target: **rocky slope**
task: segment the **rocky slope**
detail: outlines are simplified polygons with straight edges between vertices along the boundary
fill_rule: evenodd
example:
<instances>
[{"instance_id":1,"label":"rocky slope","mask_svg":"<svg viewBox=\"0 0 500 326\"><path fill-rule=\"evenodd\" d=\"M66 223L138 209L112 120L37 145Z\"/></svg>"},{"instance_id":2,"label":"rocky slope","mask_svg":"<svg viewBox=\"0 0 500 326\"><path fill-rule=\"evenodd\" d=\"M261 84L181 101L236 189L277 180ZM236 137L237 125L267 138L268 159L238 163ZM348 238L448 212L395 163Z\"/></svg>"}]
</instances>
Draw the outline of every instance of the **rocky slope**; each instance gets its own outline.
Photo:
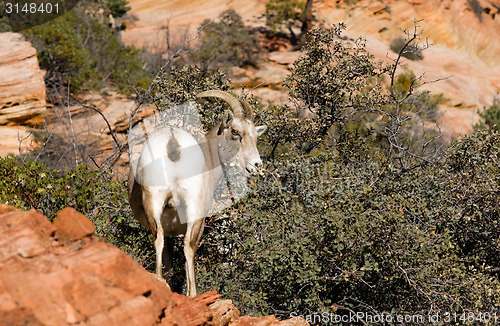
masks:
<instances>
[{"instance_id":1,"label":"rocky slope","mask_svg":"<svg viewBox=\"0 0 500 326\"><path fill-rule=\"evenodd\" d=\"M405 61L406 66L418 75L425 74L425 81L445 78L445 80L424 86L435 94L443 93L448 100L441 108L445 114L445 125L452 134L469 133L478 119L476 109L491 105L500 88L500 0L411 0L407 1L389 0L361 0L357 1L337 0L315 0L314 5L315 26L327 27L334 23L344 22L348 25L347 36L351 38L363 37L367 38L367 48L378 58L387 61L395 56L389 46L391 41L402 34L401 29L413 28L413 20L424 20L418 23L424 31L422 41L427 38L432 45L425 53L422 61ZM130 0L131 11L129 24L123 36L125 42L162 49L164 45L167 25L172 39L177 41L186 40L190 33L194 33L204 19L216 17L220 12L230 8L235 9L244 19L246 24L253 27L264 26L265 0L200 0L159 2L147 0ZM242 82L256 76L254 83L264 82L264 86L252 92L266 100L280 102L286 99L286 94L279 90L279 81L273 80L286 74L290 59L285 59L285 65L277 63L266 64L260 73L250 71L239 75ZM285 52L280 56L295 58L295 53L280 47Z\"/></svg>"},{"instance_id":2,"label":"rocky slope","mask_svg":"<svg viewBox=\"0 0 500 326\"><path fill-rule=\"evenodd\" d=\"M491 105L500 88L500 0L414 0L408 1L386 0L361 0L357 1L335 0L315 0L314 5L314 25L326 27L342 21L349 27L345 34L350 38L366 37L368 50L378 58L387 61L396 56L389 47L392 40L402 34L400 29L411 28L414 20L423 20L418 23L423 29L422 40L428 39L432 46L424 52L424 59L419 61L406 60L404 65L418 75L425 74L424 81L443 80L423 86L434 94L443 93L447 100L439 109L444 113L444 130L452 136L471 132L473 126L478 120L477 109ZM43 72L38 67L35 49L18 34L2 32L0 39L0 155L15 154L37 146L28 127L41 124L45 110L45 87L43 81ZM213 18L226 9L232 8L240 13L249 27L265 27L265 0L200 0L159 2L148 0L130 0L131 10L123 37L126 43L145 46L151 50L165 50L167 30L172 43L183 44L205 18ZM291 65L302 53L290 51L290 46L280 40L264 40L272 51L267 54L268 61L262 63L256 68L234 68L231 78L236 89L242 85L253 87L260 85L251 91L265 102L289 103L287 93L281 86L282 81L290 71ZM54 129L59 136L92 145L95 150L92 155L100 163L116 150L116 144L109 134L109 128L100 115L82 107L70 108L73 120L62 123L60 117L68 117L67 107L50 110L49 115L55 123L48 126L49 131ZM126 131L129 113L135 105L134 101L110 92L84 95L82 101L101 110L108 119L113 129L120 132ZM120 144L125 141L126 135L118 135ZM146 108L143 114L152 111Z\"/></svg>"},{"instance_id":3,"label":"rocky slope","mask_svg":"<svg viewBox=\"0 0 500 326\"><path fill-rule=\"evenodd\" d=\"M362 0L351 6L341 6L341 10L329 1L322 2L317 6L316 17L326 25L341 21L345 22L350 36L361 36L367 38L367 49L378 58L387 61L395 56L388 46L397 36L404 36L401 30L413 32L415 20L422 31L421 40L422 44L428 41L431 46L425 51L423 60L417 61L406 60L403 64L417 75L425 75L423 81L444 80L426 85L421 88L429 90L434 94L443 93L448 100L440 109L444 112L445 128L454 135L472 132L472 127L478 120L477 109L491 105L500 90L500 25L500 1L496 0L418 0L404 1L384 0L372 1Z\"/></svg>"},{"instance_id":4,"label":"rocky slope","mask_svg":"<svg viewBox=\"0 0 500 326\"><path fill-rule=\"evenodd\" d=\"M43 121L43 115L46 109L45 95L44 72L39 67L35 48L19 34L13 33L0 33L0 152L0 157L9 153L19 154L19 151L27 150L32 145L31 141L30 126L40 125ZM20 139L24 140L20 146Z\"/></svg>"},{"instance_id":5,"label":"rocky slope","mask_svg":"<svg viewBox=\"0 0 500 326\"><path fill-rule=\"evenodd\" d=\"M262 20L258 18L265 10L265 4L268 0L186 0L161 1L143 0L129 0L129 5L132 9L129 13L129 18L127 21L127 28L122 36L122 40L126 43L149 47L162 47L166 45L166 29L170 29L170 35L173 40L182 42L199 27L203 20L215 18L218 14L228 9L234 9L245 19L246 23L252 25L262 24Z\"/></svg>"},{"instance_id":6,"label":"rocky slope","mask_svg":"<svg viewBox=\"0 0 500 326\"><path fill-rule=\"evenodd\" d=\"M167 284L156 276L148 272L124 253L92 234L95 228L92 222L72 208L65 208L59 212L53 223L34 210L22 211L0 203L0 325L135 325L139 326L156 325L211 325L215 326L272 325L308 325L290 320L279 322L272 316L257 318L247 316L239 318L239 312L232 304L231 300L220 300L221 296L213 291L191 298L172 292Z\"/></svg>"},{"instance_id":7,"label":"rocky slope","mask_svg":"<svg viewBox=\"0 0 500 326\"><path fill-rule=\"evenodd\" d=\"M0 125L21 123L29 125L37 125L45 109L45 85L43 80L45 72L40 70L36 54L36 49L19 34L15 33L0 33Z\"/></svg>"}]
</instances>

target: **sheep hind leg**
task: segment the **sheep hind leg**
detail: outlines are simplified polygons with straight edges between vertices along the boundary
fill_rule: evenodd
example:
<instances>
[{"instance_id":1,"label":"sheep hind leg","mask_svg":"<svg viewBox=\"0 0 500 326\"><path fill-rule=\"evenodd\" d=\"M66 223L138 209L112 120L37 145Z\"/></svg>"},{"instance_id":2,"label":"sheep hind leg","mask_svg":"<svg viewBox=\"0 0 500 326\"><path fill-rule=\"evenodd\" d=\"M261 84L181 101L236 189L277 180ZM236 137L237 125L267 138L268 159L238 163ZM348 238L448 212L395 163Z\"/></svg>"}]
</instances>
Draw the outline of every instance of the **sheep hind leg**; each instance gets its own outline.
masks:
<instances>
[{"instance_id":1,"label":"sheep hind leg","mask_svg":"<svg viewBox=\"0 0 500 326\"><path fill-rule=\"evenodd\" d=\"M197 295L197 290L195 270L195 256L197 249L198 244L204 229L204 218L196 220L193 224L189 224L184 241L184 251L186 259L187 288L189 296L193 297Z\"/></svg>"},{"instance_id":2,"label":"sheep hind leg","mask_svg":"<svg viewBox=\"0 0 500 326\"><path fill-rule=\"evenodd\" d=\"M161 218L164 207L165 198L160 191L153 194L149 192L143 194L143 201L145 210L149 223L155 223L156 227L156 231L154 243L156 255L156 268L155 272L158 276L162 277L162 255L164 247L164 232L163 227L161 223Z\"/></svg>"}]
</instances>

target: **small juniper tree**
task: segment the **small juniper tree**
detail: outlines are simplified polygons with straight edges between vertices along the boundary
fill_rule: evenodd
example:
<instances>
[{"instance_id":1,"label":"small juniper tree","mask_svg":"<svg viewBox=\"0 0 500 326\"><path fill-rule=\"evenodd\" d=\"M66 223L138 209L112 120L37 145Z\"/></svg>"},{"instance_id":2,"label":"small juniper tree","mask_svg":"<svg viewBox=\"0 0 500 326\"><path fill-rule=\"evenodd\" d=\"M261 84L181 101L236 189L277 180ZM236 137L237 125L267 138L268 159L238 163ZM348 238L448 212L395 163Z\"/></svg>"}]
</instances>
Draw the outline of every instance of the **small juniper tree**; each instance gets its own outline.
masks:
<instances>
[{"instance_id":1,"label":"small juniper tree","mask_svg":"<svg viewBox=\"0 0 500 326\"><path fill-rule=\"evenodd\" d=\"M291 36L292 44L297 45L303 45L306 40L308 33L312 27L312 21L313 17L312 13L313 9L313 0L270 0L266 5L266 16L267 18L266 23L271 26L274 31L283 27L289 30ZM301 33L298 38L292 28L298 23L301 24Z\"/></svg>"},{"instance_id":2,"label":"small juniper tree","mask_svg":"<svg viewBox=\"0 0 500 326\"><path fill-rule=\"evenodd\" d=\"M498 131L500 128L500 100L497 98L495 98L492 105L488 108L484 107L482 112L478 110L478 114L481 118L483 120L474 125L474 131L485 130L493 130Z\"/></svg>"},{"instance_id":3,"label":"small juniper tree","mask_svg":"<svg viewBox=\"0 0 500 326\"><path fill-rule=\"evenodd\" d=\"M259 57L258 53L259 49L257 37L249 32L248 28L245 26L241 16L232 8L221 13L215 21L206 20L202 23L203 29L200 33L200 43L198 47L194 49L192 56L198 65L208 68L214 68L226 65L231 66L235 66L256 65Z\"/></svg>"}]
</instances>

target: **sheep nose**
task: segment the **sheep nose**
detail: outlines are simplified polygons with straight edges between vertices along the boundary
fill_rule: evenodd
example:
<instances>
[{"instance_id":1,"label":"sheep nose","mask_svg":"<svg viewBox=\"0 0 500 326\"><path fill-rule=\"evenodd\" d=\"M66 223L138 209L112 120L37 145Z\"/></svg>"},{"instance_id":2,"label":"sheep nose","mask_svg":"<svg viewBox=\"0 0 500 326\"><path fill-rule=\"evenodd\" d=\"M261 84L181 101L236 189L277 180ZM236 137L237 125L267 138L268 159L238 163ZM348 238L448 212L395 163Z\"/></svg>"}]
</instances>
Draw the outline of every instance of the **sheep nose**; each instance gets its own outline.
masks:
<instances>
[{"instance_id":1,"label":"sheep nose","mask_svg":"<svg viewBox=\"0 0 500 326\"><path fill-rule=\"evenodd\" d=\"M251 165L255 168L257 168L262 165L262 162L260 158L257 159L251 162Z\"/></svg>"}]
</instances>

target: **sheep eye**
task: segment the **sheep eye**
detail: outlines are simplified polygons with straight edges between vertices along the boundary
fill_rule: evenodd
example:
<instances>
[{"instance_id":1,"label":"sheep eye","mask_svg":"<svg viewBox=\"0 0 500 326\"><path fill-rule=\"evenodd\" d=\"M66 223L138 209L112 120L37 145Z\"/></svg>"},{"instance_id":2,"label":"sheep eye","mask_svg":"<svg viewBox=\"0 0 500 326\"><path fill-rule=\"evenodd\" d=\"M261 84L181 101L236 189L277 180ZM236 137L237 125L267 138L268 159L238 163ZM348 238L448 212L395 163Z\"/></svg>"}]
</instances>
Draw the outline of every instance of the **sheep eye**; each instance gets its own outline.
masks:
<instances>
[{"instance_id":1,"label":"sheep eye","mask_svg":"<svg viewBox=\"0 0 500 326\"><path fill-rule=\"evenodd\" d=\"M240 134L237 130L233 129L232 128L231 133L233 136L240 136Z\"/></svg>"}]
</instances>

